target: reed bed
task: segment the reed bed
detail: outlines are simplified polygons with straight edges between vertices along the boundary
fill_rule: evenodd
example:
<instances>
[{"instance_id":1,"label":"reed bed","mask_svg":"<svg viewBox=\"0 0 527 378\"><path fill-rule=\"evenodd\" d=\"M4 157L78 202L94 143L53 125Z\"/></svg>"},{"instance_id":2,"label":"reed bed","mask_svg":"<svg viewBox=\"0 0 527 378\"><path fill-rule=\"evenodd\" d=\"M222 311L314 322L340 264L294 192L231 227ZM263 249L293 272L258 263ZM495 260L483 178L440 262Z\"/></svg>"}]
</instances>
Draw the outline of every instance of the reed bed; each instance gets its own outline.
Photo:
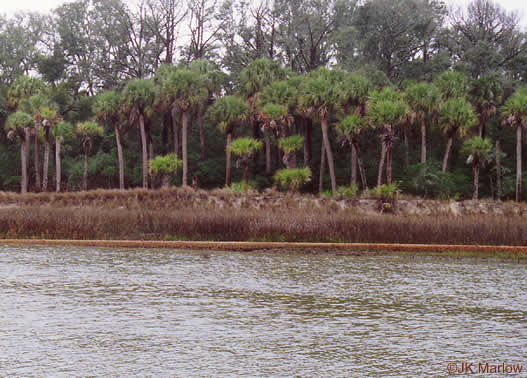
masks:
<instances>
[{"instance_id":1,"label":"reed bed","mask_svg":"<svg viewBox=\"0 0 527 378\"><path fill-rule=\"evenodd\" d=\"M379 243L484 245L527 245L527 224L522 217L470 216L403 216L393 215L371 216L359 215L346 212L334 212L327 209L276 209L268 210L246 209L201 209L151 210L146 207L135 209L119 208L69 207L43 206L37 207L0 208L0 237L6 239L21 238L99 240L190 240L245 241L320 242Z\"/></svg>"}]
</instances>

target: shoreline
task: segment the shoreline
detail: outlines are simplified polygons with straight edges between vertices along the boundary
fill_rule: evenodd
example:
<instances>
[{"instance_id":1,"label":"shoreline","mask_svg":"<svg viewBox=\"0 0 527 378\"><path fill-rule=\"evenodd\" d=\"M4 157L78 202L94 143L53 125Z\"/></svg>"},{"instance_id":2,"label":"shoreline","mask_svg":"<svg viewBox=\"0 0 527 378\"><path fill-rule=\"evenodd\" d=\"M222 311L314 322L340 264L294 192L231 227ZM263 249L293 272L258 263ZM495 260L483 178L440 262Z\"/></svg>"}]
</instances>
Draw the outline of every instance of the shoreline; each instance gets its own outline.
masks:
<instances>
[{"instance_id":1,"label":"shoreline","mask_svg":"<svg viewBox=\"0 0 527 378\"><path fill-rule=\"evenodd\" d=\"M295 242L226 242L204 241L161 241L139 240L94 240L40 239L1 239L0 244L15 246L72 246L118 248L136 248L200 250L244 252L258 251L297 252L307 251L321 254L334 252L340 255L355 255L362 252L366 253L373 252L406 253L415 254L430 253L448 256L456 255L477 254L502 257L521 258L527 258L527 246L462 245L424 244L357 243L317 243Z\"/></svg>"}]
</instances>

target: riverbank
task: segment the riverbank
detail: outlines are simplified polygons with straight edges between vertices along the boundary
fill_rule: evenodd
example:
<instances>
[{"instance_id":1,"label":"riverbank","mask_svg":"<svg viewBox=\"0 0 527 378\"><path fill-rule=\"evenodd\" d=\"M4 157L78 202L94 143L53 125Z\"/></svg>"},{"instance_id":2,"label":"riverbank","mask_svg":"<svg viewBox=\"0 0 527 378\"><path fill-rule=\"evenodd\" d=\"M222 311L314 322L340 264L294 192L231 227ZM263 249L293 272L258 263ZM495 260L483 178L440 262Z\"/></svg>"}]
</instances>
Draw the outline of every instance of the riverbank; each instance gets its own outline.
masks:
<instances>
[{"instance_id":1,"label":"riverbank","mask_svg":"<svg viewBox=\"0 0 527 378\"><path fill-rule=\"evenodd\" d=\"M138 190L120 191L115 190L74 193L49 193L21 195L10 193L0 193L0 239L37 239L163 241L202 241L348 243L385 244L405 244L527 246L526 204L479 201L454 202L413 199L400 199L390 203L375 198L321 198L312 196L280 194L275 192L238 194L224 189L207 192L176 188L157 191Z\"/></svg>"}]
</instances>

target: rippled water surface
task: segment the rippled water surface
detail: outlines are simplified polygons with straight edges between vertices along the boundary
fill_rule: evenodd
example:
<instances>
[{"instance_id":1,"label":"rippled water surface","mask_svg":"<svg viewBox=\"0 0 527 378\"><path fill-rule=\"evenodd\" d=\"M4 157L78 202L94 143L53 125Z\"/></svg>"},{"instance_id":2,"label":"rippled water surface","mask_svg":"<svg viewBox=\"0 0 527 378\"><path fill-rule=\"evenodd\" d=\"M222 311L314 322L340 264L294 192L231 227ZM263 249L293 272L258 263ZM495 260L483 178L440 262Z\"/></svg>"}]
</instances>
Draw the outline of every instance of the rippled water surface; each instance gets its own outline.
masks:
<instances>
[{"instance_id":1,"label":"rippled water surface","mask_svg":"<svg viewBox=\"0 0 527 378\"><path fill-rule=\"evenodd\" d=\"M0 247L0 375L84 375L263 376L398 376L447 375L447 361L522 364L527 370L527 264L489 259L459 259L283 254L203 253L172 250L127 250L84 248L34 248Z\"/></svg>"}]
</instances>

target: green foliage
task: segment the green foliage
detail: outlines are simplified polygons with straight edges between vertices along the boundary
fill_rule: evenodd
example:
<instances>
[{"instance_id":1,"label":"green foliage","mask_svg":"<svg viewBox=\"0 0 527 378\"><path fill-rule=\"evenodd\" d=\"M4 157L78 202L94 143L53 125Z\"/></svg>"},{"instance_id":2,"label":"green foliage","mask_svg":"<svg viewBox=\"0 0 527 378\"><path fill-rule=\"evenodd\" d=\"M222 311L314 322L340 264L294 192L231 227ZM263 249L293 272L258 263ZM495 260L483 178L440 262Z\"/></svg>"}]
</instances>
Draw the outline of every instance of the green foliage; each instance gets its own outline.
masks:
<instances>
[{"instance_id":1,"label":"green foliage","mask_svg":"<svg viewBox=\"0 0 527 378\"><path fill-rule=\"evenodd\" d=\"M446 100L454 98L461 98L466 96L468 91L468 80L465 74L459 72L451 71L447 71L442 74L435 80L435 84L440 91L442 96L443 100Z\"/></svg>"},{"instance_id":2,"label":"green foliage","mask_svg":"<svg viewBox=\"0 0 527 378\"><path fill-rule=\"evenodd\" d=\"M355 106L359 106L363 104L367 101L370 92L373 88L373 84L364 74L353 72L346 75L345 79L342 83L340 89L341 91L340 95L343 103L347 104L348 103Z\"/></svg>"},{"instance_id":3,"label":"green foliage","mask_svg":"<svg viewBox=\"0 0 527 378\"><path fill-rule=\"evenodd\" d=\"M170 175L175 174L182 164L182 161L178 159L175 154L169 154L165 156L158 156L153 160L149 160L149 166L150 170L154 175L165 174Z\"/></svg>"},{"instance_id":4,"label":"green foliage","mask_svg":"<svg viewBox=\"0 0 527 378\"><path fill-rule=\"evenodd\" d=\"M264 88L258 97L259 107L264 109L264 113L271 119L276 119L280 116L271 116L270 110L266 111L265 108L268 104L277 104L274 106L281 106L285 108L283 115L287 114L287 112L292 110L296 105L298 98L298 86L291 82L291 80L274 81Z\"/></svg>"},{"instance_id":5,"label":"green foliage","mask_svg":"<svg viewBox=\"0 0 527 378\"><path fill-rule=\"evenodd\" d=\"M161 93L167 98L169 102L175 105L180 111L186 111L205 101L208 97L209 92L203 84L202 79L197 71L185 69L179 69L169 72L165 79L161 83Z\"/></svg>"},{"instance_id":6,"label":"green foliage","mask_svg":"<svg viewBox=\"0 0 527 378\"><path fill-rule=\"evenodd\" d=\"M249 108L246 101L237 96L224 96L216 101L213 106L209 108L209 116L212 122L217 123L220 130L225 133L230 131L228 130L245 120L249 113Z\"/></svg>"},{"instance_id":7,"label":"green foliage","mask_svg":"<svg viewBox=\"0 0 527 378\"><path fill-rule=\"evenodd\" d=\"M348 186L339 186L337 189L337 193L336 191L337 196L340 196L348 198L354 198L357 196L358 192L358 185L354 184L352 184Z\"/></svg>"},{"instance_id":8,"label":"green foliage","mask_svg":"<svg viewBox=\"0 0 527 378\"><path fill-rule=\"evenodd\" d=\"M118 92L114 91L105 91L97 96L93 106L93 111L98 119L101 121L105 121L114 122L119 119L120 110L122 101L121 96Z\"/></svg>"},{"instance_id":9,"label":"green foliage","mask_svg":"<svg viewBox=\"0 0 527 378\"><path fill-rule=\"evenodd\" d=\"M67 138L73 135L73 127L70 122L63 121L59 121L52 130L52 135L57 138L59 138L62 142Z\"/></svg>"},{"instance_id":10,"label":"green foliage","mask_svg":"<svg viewBox=\"0 0 527 378\"><path fill-rule=\"evenodd\" d=\"M8 106L13 109L17 109L20 103L25 99L27 99L43 90L45 86L42 80L37 78L26 76L25 75L17 78L14 82L9 89L8 94Z\"/></svg>"},{"instance_id":11,"label":"green foliage","mask_svg":"<svg viewBox=\"0 0 527 378\"><path fill-rule=\"evenodd\" d=\"M126 111L131 113L132 121L141 114L144 114L150 112L158 96L158 92L152 80L144 79L138 79L128 82L125 88L122 95L123 106Z\"/></svg>"},{"instance_id":12,"label":"green foliage","mask_svg":"<svg viewBox=\"0 0 527 378\"><path fill-rule=\"evenodd\" d=\"M24 128L30 128L33 124L33 118L28 114L19 110L18 112L11 114L8 118L5 127L7 131L12 131L18 134L22 132Z\"/></svg>"},{"instance_id":13,"label":"green foliage","mask_svg":"<svg viewBox=\"0 0 527 378\"><path fill-rule=\"evenodd\" d=\"M274 61L267 59L257 59L249 64L241 73L239 78L240 88L240 92L246 97L251 97L263 90L263 88L274 81L281 80L286 78L286 72L282 67L278 61Z\"/></svg>"},{"instance_id":14,"label":"green foliage","mask_svg":"<svg viewBox=\"0 0 527 378\"><path fill-rule=\"evenodd\" d=\"M518 124L522 126L527 126L527 88L521 88L516 91L512 96L508 98L504 105L502 109L502 113L507 122L508 123L515 126Z\"/></svg>"},{"instance_id":15,"label":"green foliage","mask_svg":"<svg viewBox=\"0 0 527 378\"><path fill-rule=\"evenodd\" d=\"M234 182L232 183L230 188L232 192L237 193L245 193L254 190L254 185L248 184L242 181L238 182Z\"/></svg>"},{"instance_id":16,"label":"green foliage","mask_svg":"<svg viewBox=\"0 0 527 378\"><path fill-rule=\"evenodd\" d=\"M76 125L75 132L79 135L84 138L89 138L95 136L103 136L104 131L102 127L96 123L94 122L88 121L86 122L80 122Z\"/></svg>"},{"instance_id":17,"label":"green foliage","mask_svg":"<svg viewBox=\"0 0 527 378\"><path fill-rule=\"evenodd\" d=\"M242 138L238 138L233 140L229 148L234 155L248 157L254 154L254 153L262 148L262 142L253 138L244 137Z\"/></svg>"},{"instance_id":18,"label":"green foliage","mask_svg":"<svg viewBox=\"0 0 527 378\"><path fill-rule=\"evenodd\" d=\"M340 107L341 94L339 89L339 85L344 79L344 73L343 71L321 67L306 77L301 90L299 101L299 106L303 108L313 108L317 110L321 116L325 115L332 109Z\"/></svg>"},{"instance_id":19,"label":"green foliage","mask_svg":"<svg viewBox=\"0 0 527 378\"><path fill-rule=\"evenodd\" d=\"M345 117L338 123L336 128L338 133L344 136L348 139L350 139L354 136L359 134L367 125L365 119L355 114L353 114Z\"/></svg>"},{"instance_id":20,"label":"green foliage","mask_svg":"<svg viewBox=\"0 0 527 378\"><path fill-rule=\"evenodd\" d=\"M442 199L449 199L453 198L458 199L460 195L468 185L467 176L458 173L442 172L438 164L432 162L425 164L416 164L409 167L400 185L401 189L407 193L428 197Z\"/></svg>"},{"instance_id":21,"label":"green foliage","mask_svg":"<svg viewBox=\"0 0 527 378\"><path fill-rule=\"evenodd\" d=\"M280 105L279 105L272 103L268 103L263 107L262 112L265 116L267 119L274 120L278 120L283 117L287 116L287 107Z\"/></svg>"},{"instance_id":22,"label":"green foliage","mask_svg":"<svg viewBox=\"0 0 527 378\"><path fill-rule=\"evenodd\" d=\"M441 94L438 88L432 84L422 82L409 86L405 91L405 98L407 102L414 111L422 115L426 114L430 112L438 106L441 99Z\"/></svg>"},{"instance_id":23,"label":"green foliage","mask_svg":"<svg viewBox=\"0 0 527 378\"><path fill-rule=\"evenodd\" d=\"M471 128L477 124L477 117L471 105L465 100L461 98L450 98L440 107L440 128L446 133L458 131L462 135L466 135Z\"/></svg>"},{"instance_id":24,"label":"green foliage","mask_svg":"<svg viewBox=\"0 0 527 378\"><path fill-rule=\"evenodd\" d=\"M311 171L309 167L305 167L306 168L284 169L280 170L275 173L274 177L274 181L282 187L286 188L292 191L298 191L302 185L308 183L311 179Z\"/></svg>"},{"instance_id":25,"label":"green foliage","mask_svg":"<svg viewBox=\"0 0 527 378\"><path fill-rule=\"evenodd\" d=\"M388 200L395 199L402 193L399 187L399 183L393 183L391 184L385 184L371 189L369 193L374 197L383 200Z\"/></svg>"},{"instance_id":26,"label":"green foliage","mask_svg":"<svg viewBox=\"0 0 527 378\"><path fill-rule=\"evenodd\" d=\"M386 88L381 91L374 91L371 96L368 105L368 116L372 123L381 126L387 124L392 126L401 121L406 115L408 111L407 105L402 101L402 97L400 93L390 88Z\"/></svg>"},{"instance_id":27,"label":"green foliage","mask_svg":"<svg viewBox=\"0 0 527 378\"><path fill-rule=\"evenodd\" d=\"M487 156L492 150L493 145L489 139L483 139L478 136L471 138L464 142L462 149L464 153L473 157L473 161L479 160Z\"/></svg>"},{"instance_id":28,"label":"green foliage","mask_svg":"<svg viewBox=\"0 0 527 378\"><path fill-rule=\"evenodd\" d=\"M293 135L288 137L279 139L279 147L286 153L291 153L299 150L303 147L304 143L304 137L300 135Z\"/></svg>"}]
</instances>

